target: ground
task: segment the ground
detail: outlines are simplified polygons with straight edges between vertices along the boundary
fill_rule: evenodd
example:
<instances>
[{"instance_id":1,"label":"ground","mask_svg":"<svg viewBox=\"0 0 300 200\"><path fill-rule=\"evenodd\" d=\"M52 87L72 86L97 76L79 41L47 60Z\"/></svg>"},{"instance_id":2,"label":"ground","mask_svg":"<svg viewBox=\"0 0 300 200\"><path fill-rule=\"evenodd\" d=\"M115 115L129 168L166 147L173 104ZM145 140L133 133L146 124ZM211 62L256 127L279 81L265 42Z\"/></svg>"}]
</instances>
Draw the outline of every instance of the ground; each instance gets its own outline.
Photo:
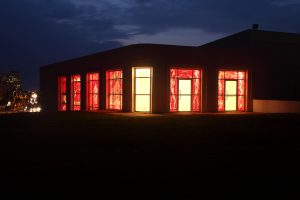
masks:
<instances>
[{"instance_id":1,"label":"ground","mask_svg":"<svg viewBox=\"0 0 300 200\"><path fill-rule=\"evenodd\" d=\"M300 136L299 132L300 120L300 114L257 114L253 113L239 114L167 114L161 115L137 114L83 113L45 113L17 113L0 115L0 130L3 143L4 159L7 159L6 169L0 173L7 178L15 178L18 185L27 184L31 182L70 181L75 180L95 181L105 183L124 183L128 182L145 183L195 183L204 182L208 183L227 179L236 180L296 180L300 177L299 170Z\"/></svg>"}]
</instances>

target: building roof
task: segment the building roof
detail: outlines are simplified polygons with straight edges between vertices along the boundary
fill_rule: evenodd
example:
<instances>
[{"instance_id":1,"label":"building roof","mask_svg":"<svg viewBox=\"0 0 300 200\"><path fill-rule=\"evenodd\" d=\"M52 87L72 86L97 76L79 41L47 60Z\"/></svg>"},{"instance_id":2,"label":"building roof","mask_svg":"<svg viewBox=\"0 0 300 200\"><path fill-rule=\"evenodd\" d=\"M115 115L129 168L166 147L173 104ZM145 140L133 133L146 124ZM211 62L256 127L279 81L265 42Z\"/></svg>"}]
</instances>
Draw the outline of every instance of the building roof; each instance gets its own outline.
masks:
<instances>
[{"instance_id":1,"label":"building roof","mask_svg":"<svg viewBox=\"0 0 300 200\"><path fill-rule=\"evenodd\" d=\"M269 31L259 30L249 29L226 37L225 37L212 42L210 42L199 47L199 48L204 47L243 47L266 46L276 46L280 45L299 46L300 44L300 34L298 33L293 33L279 32Z\"/></svg>"},{"instance_id":2,"label":"building roof","mask_svg":"<svg viewBox=\"0 0 300 200\"><path fill-rule=\"evenodd\" d=\"M244 31L234 34L212 42L197 47L193 46L166 45L158 44L138 44L130 45L97 53L68 60L45 66L58 66L79 65L87 65L91 63L98 63L110 65L130 64L163 63L189 63L189 60L195 60L194 58L206 60L211 56L212 52L217 52L217 49L222 51L230 49L232 53L237 52L241 49L255 48L260 49L264 48L273 49L280 46L280 48L286 48L299 50L300 44L300 34L296 33L290 33L267 31L249 29ZM239 49L235 51L232 49Z\"/></svg>"},{"instance_id":3,"label":"building roof","mask_svg":"<svg viewBox=\"0 0 300 200\"><path fill-rule=\"evenodd\" d=\"M116 58L120 61L120 65L123 62L130 63L132 58L143 61L147 60L151 60L154 62L161 59L162 57L167 58L176 56L179 52L183 56L193 52L197 50L197 46L184 46L174 45L152 44L134 44L117 48L101 52L80 57L52 64L51 65L62 64L67 65L70 63L81 63L89 60L89 61L101 59L103 61L108 60L116 62Z\"/></svg>"}]
</instances>

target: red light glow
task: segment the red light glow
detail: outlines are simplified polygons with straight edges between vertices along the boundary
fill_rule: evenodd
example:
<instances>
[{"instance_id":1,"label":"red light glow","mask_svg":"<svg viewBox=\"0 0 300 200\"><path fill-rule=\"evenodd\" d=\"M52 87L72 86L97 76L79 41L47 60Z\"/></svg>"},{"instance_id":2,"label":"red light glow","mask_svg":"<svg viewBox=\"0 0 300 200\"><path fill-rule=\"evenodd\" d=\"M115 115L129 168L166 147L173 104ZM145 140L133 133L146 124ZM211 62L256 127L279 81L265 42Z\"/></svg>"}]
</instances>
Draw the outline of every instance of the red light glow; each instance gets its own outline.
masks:
<instances>
[{"instance_id":1,"label":"red light glow","mask_svg":"<svg viewBox=\"0 0 300 200\"><path fill-rule=\"evenodd\" d=\"M90 110L98 110L99 108L99 73L88 73L87 76L87 90L86 88L87 94L87 109Z\"/></svg>"},{"instance_id":2,"label":"red light glow","mask_svg":"<svg viewBox=\"0 0 300 200\"><path fill-rule=\"evenodd\" d=\"M189 94L185 94L186 97L188 97L188 102L190 96L191 106L191 111L201 111L201 81L202 75L201 70L197 69L198 70L190 69L179 69L173 68L171 69L170 70L170 110L171 112L175 112L179 111L179 101L182 95L180 91L179 90L179 80L183 79L186 80L191 80L191 90Z\"/></svg>"},{"instance_id":3,"label":"red light glow","mask_svg":"<svg viewBox=\"0 0 300 200\"><path fill-rule=\"evenodd\" d=\"M230 81L236 80L237 82L237 95L234 96L237 98L236 103L237 101L236 110L239 111L246 111L246 96L247 82L246 78L247 76L247 72L245 71L219 71L218 76L218 111L225 111L226 109L226 99L231 95L227 95L226 86L226 81Z\"/></svg>"},{"instance_id":4,"label":"red light glow","mask_svg":"<svg viewBox=\"0 0 300 200\"><path fill-rule=\"evenodd\" d=\"M81 110L81 79L80 75L72 75L71 78L71 110L77 111Z\"/></svg>"},{"instance_id":5,"label":"red light glow","mask_svg":"<svg viewBox=\"0 0 300 200\"><path fill-rule=\"evenodd\" d=\"M122 70L115 70L111 71L107 71L106 74L106 109L113 110L122 110L122 90L123 86L122 79Z\"/></svg>"},{"instance_id":6,"label":"red light glow","mask_svg":"<svg viewBox=\"0 0 300 200\"><path fill-rule=\"evenodd\" d=\"M65 76L62 76L58 77L58 110L61 111L66 111L66 102L67 104L66 95L66 78Z\"/></svg>"}]
</instances>

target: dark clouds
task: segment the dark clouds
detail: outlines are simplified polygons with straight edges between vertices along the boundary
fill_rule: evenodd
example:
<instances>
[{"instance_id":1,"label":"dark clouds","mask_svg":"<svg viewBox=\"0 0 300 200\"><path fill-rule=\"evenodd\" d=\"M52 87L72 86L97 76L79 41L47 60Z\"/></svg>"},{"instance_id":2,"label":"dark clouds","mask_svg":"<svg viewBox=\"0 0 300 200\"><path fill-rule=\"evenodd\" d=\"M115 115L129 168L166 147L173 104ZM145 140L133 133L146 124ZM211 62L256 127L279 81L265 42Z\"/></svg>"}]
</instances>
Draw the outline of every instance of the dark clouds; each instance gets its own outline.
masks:
<instances>
[{"instance_id":1,"label":"dark clouds","mask_svg":"<svg viewBox=\"0 0 300 200\"><path fill-rule=\"evenodd\" d=\"M299 15L300 9L300 1L281 1L259 0L253 0L249 1L243 0L184 0L176 0L172 1L166 0L151 0L146 4L136 7L131 8L129 12L133 24L139 24L145 32L153 32L173 27L178 28L193 28L197 27L211 32L230 33L247 28L253 23L259 23L264 27L268 29L287 31L300 31Z\"/></svg>"},{"instance_id":2,"label":"dark clouds","mask_svg":"<svg viewBox=\"0 0 300 200\"><path fill-rule=\"evenodd\" d=\"M0 0L0 60L1 72L16 69L21 71L26 89L38 88L38 74L39 66L61 60L117 47L126 44L141 42L148 42L197 45L250 27L252 23L259 23L263 29L279 31L300 32L300 24L299 20L300 6L300 0L254 0L250 1L242 0Z\"/></svg>"}]
</instances>

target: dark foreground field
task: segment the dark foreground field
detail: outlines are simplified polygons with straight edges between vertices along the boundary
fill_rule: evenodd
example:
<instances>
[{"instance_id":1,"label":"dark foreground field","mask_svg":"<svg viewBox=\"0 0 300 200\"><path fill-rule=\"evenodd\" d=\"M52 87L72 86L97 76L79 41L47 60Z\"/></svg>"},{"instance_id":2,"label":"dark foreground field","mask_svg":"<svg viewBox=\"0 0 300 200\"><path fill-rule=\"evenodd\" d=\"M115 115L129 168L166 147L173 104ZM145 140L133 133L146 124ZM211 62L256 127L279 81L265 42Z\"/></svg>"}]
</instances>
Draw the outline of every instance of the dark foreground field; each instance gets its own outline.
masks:
<instances>
[{"instance_id":1,"label":"dark foreground field","mask_svg":"<svg viewBox=\"0 0 300 200\"><path fill-rule=\"evenodd\" d=\"M276 114L211 114L189 115L154 115L138 116L131 114L81 113L21 113L0 115L0 129L3 146L5 164L6 168L1 174L14 180L19 184L73 181L95 181L101 183L122 183L126 182L147 183L211 183L223 180L247 180L258 181L299 180L300 170L298 162L300 155L300 130L300 115Z\"/></svg>"}]
</instances>

